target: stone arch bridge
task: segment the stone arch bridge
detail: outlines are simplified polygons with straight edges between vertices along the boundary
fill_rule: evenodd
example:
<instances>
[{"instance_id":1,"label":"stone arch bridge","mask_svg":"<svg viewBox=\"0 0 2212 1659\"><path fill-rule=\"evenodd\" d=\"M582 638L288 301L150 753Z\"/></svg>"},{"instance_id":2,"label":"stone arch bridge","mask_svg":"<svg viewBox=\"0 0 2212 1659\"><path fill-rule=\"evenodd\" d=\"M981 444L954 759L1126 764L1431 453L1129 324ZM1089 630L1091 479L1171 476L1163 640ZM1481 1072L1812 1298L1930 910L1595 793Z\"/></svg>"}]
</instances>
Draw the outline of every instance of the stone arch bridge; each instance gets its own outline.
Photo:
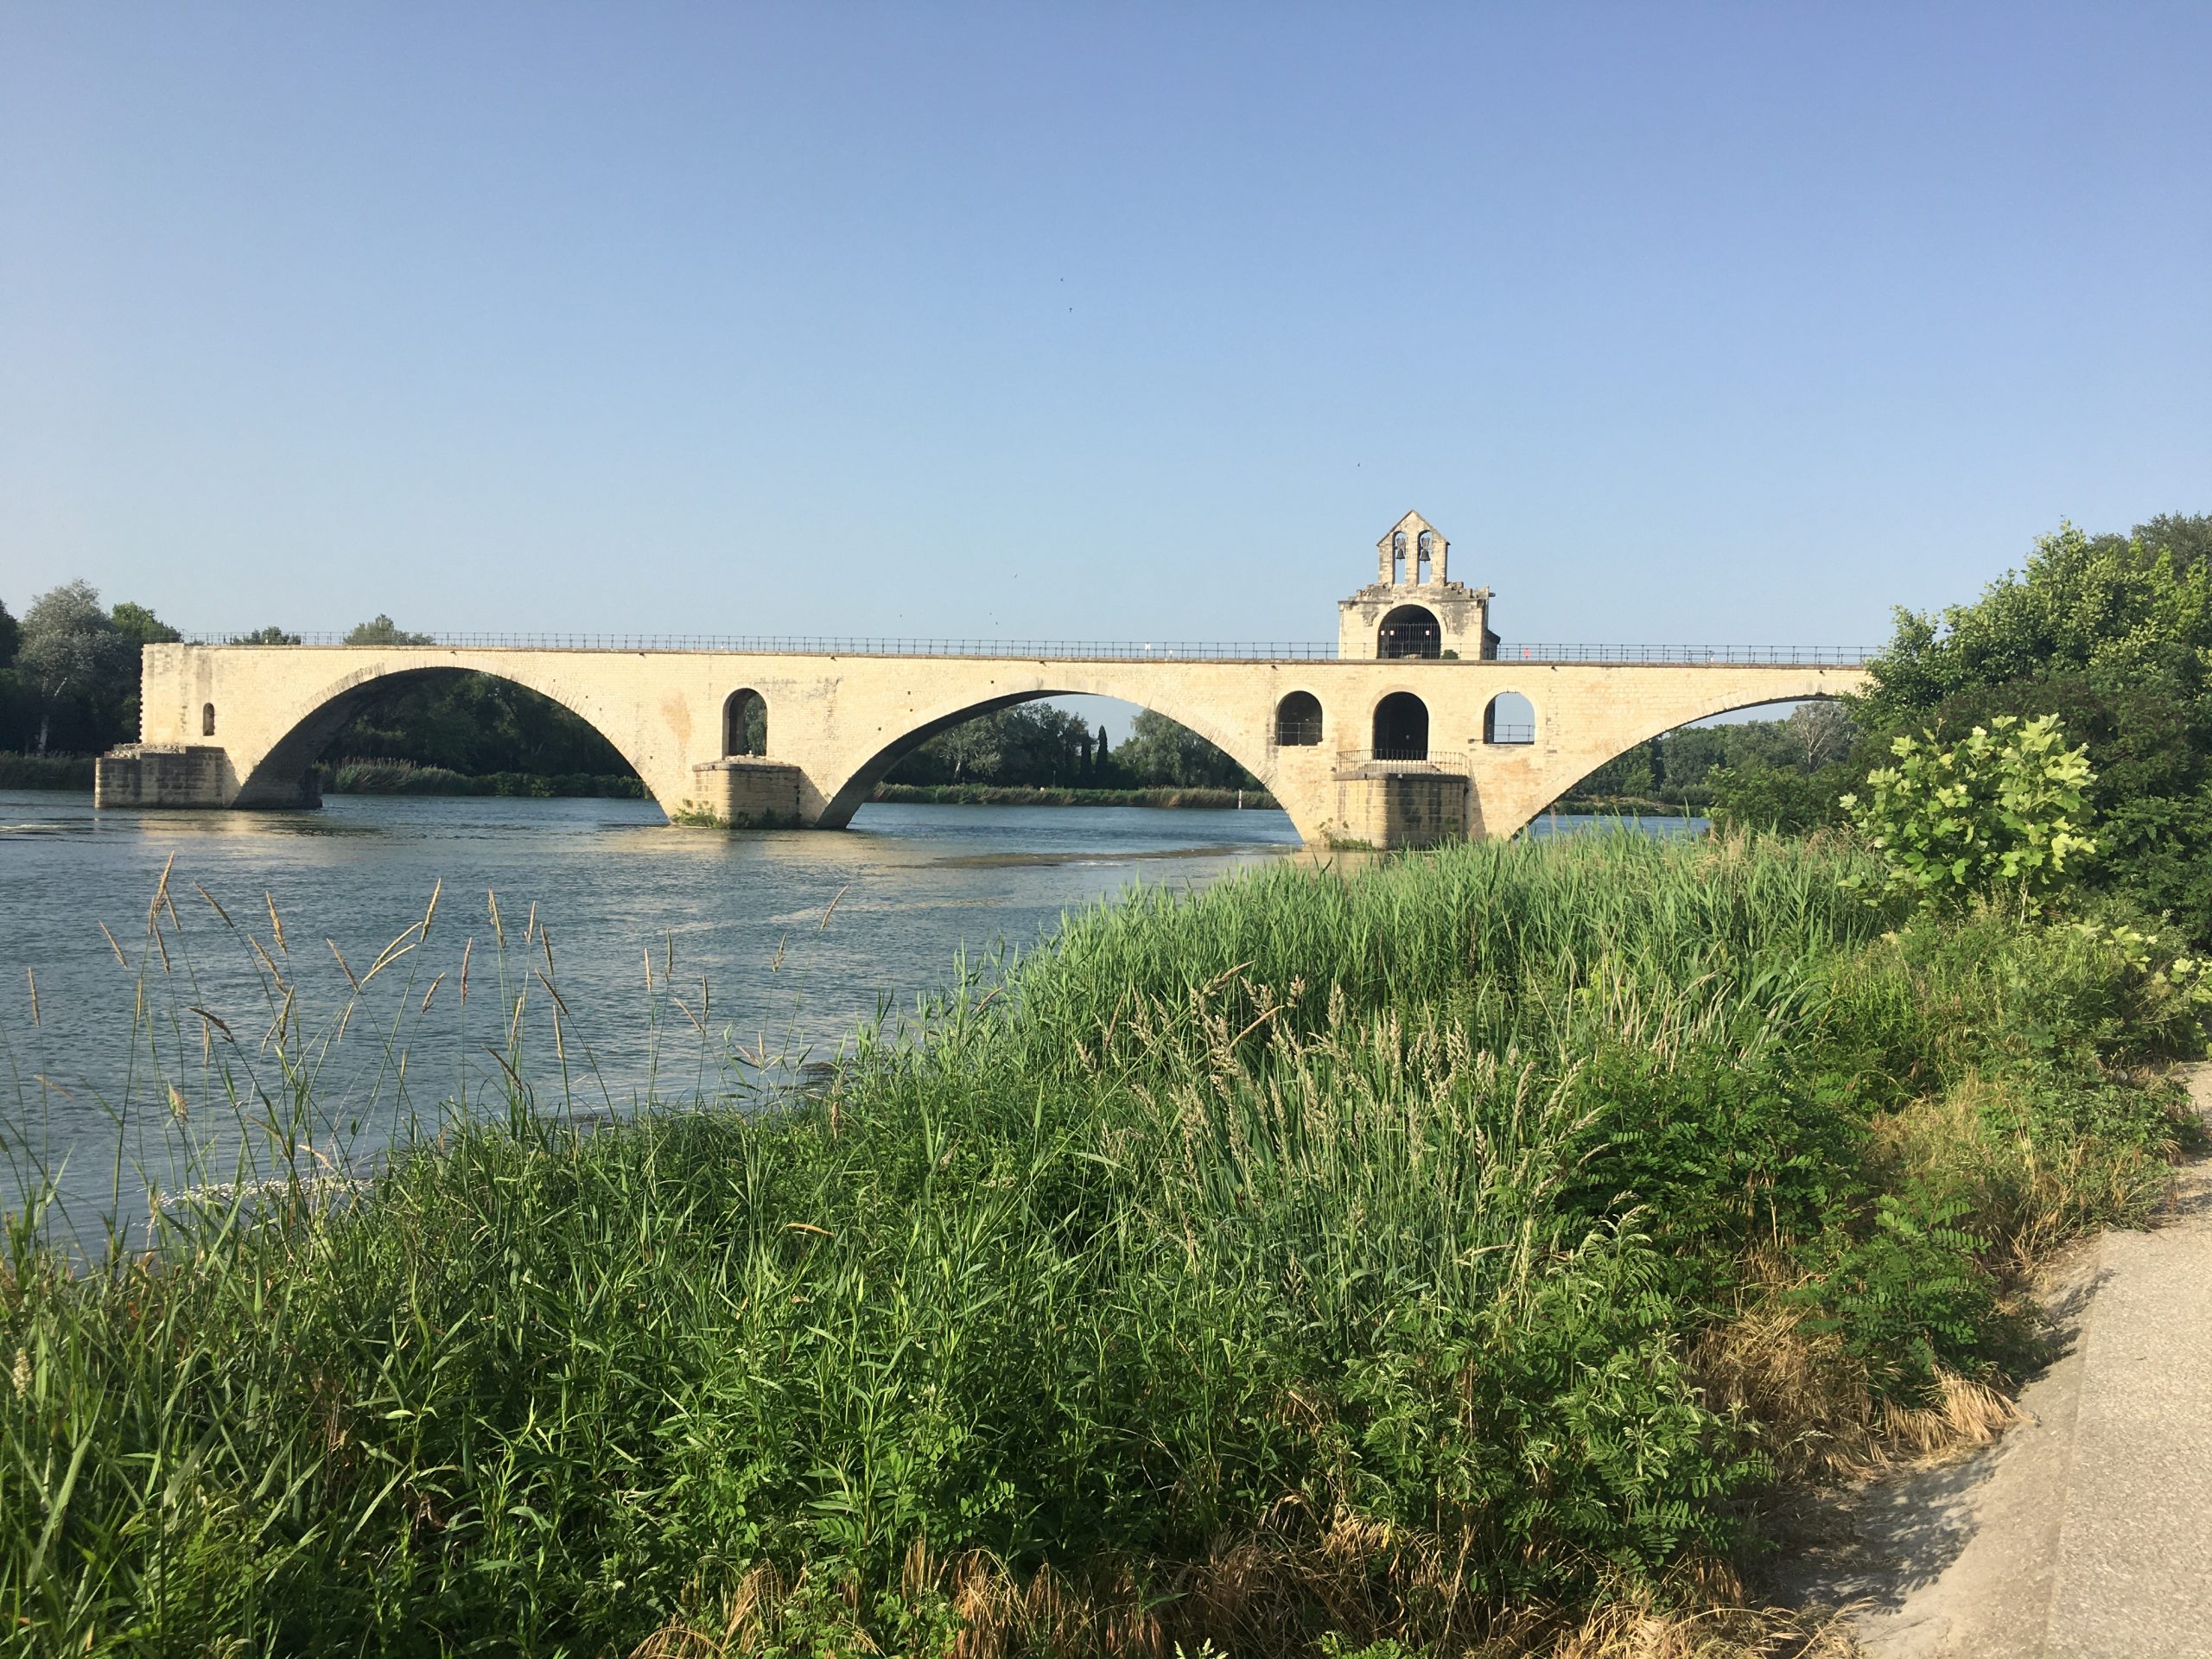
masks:
<instances>
[{"instance_id":1,"label":"stone arch bridge","mask_svg":"<svg viewBox=\"0 0 2212 1659\"><path fill-rule=\"evenodd\" d=\"M842 828L898 759L932 735L975 715L1036 698L1078 694L1116 697L1161 713L1205 736L1242 763L1275 796L1306 842L1400 847L1516 832L1592 769L1655 735L1706 717L1763 703L1833 696L1860 687L1854 653L1499 646L1492 635L1479 656L1306 654L1250 648L1058 646L988 655L824 644L755 650L534 645L149 645L143 649L141 741L103 758L98 775L100 805L277 808L319 805L315 761L362 701L405 677L471 671L515 682L568 708L607 736L671 817ZM766 707L766 753L748 753L750 698Z\"/></svg>"}]
</instances>

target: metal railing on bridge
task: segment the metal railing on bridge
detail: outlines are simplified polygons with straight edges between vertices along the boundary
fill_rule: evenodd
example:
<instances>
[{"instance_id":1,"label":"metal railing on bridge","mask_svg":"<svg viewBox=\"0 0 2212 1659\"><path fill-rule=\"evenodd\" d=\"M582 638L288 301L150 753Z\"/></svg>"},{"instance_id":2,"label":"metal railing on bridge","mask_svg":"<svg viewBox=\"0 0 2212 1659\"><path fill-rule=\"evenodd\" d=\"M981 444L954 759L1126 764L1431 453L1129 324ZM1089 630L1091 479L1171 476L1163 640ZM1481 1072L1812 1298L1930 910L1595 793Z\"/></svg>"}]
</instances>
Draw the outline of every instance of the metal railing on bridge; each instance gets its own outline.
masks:
<instances>
[{"instance_id":1,"label":"metal railing on bridge","mask_svg":"<svg viewBox=\"0 0 2212 1659\"><path fill-rule=\"evenodd\" d=\"M1339 773L1386 772L1396 772L1466 774L1471 768L1468 757L1446 751L1432 753L1401 747L1339 751L1332 757L1335 767Z\"/></svg>"},{"instance_id":2,"label":"metal railing on bridge","mask_svg":"<svg viewBox=\"0 0 2212 1659\"><path fill-rule=\"evenodd\" d=\"M1508 642L1498 645L1497 660L1554 664L1599 664L1702 665L1859 666L1878 652L1880 646L1742 646L1529 643Z\"/></svg>"},{"instance_id":3,"label":"metal railing on bridge","mask_svg":"<svg viewBox=\"0 0 2212 1659\"><path fill-rule=\"evenodd\" d=\"M1335 661L1341 656L1335 642L1059 641L868 637L789 637L661 633L443 632L359 643L356 648L420 645L460 649L588 650L616 652L709 652L729 654L1005 658L1045 661ZM1858 666L1875 653L1872 647L1672 645L1508 642L1498 646L1495 660L1533 664ZM270 630L188 634L187 644L340 646L353 643L344 632L307 632L269 638Z\"/></svg>"}]
</instances>

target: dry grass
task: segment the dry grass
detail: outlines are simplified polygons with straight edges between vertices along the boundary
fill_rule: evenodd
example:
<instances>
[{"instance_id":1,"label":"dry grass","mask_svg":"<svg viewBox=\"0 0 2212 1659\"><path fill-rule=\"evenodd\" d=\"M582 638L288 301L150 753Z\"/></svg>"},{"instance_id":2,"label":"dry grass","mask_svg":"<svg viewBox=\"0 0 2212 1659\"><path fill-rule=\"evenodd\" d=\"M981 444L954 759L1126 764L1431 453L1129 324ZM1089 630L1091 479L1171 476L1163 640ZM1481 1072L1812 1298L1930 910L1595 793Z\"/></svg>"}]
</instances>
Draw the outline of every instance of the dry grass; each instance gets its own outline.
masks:
<instances>
[{"instance_id":1,"label":"dry grass","mask_svg":"<svg viewBox=\"0 0 2212 1659\"><path fill-rule=\"evenodd\" d=\"M1807 1330L1812 1310L1788 1296L1803 1282L1779 1259L1758 1262L1740 1313L1708 1332L1694 1351L1693 1365L1711 1405L1762 1424L1767 1451L1784 1478L1823 1481L1859 1478L1902 1463L1919 1462L1991 1443L2019 1417L2012 1401L1999 1389L1948 1371L1937 1372L1941 1400L1924 1408L1906 1408L1876 1398L1865 1371L1836 1334Z\"/></svg>"},{"instance_id":2,"label":"dry grass","mask_svg":"<svg viewBox=\"0 0 2212 1659\"><path fill-rule=\"evenodd\" d=\"M1540 1648L1528 1650L1533 1659L1851 1659L1860 1651L1844 1619L1834 1615L1812 1616L1789 1609L1732 1607L1688 1613L1673 1612L1623 1599L1605 1607L1575 1630Z\"/></svg>"},{"instance_id":3,"label":"dry grass","mask_svg":"<svg viewBox=\"0 0 2212 1659\"><path fill-rule=\"evenodd\" d=\"M1083 1581L1046 1567L1021 1578L986 1554L939 1557L918 1546L906 1559L900 1594L908 1608L938 1610L944 1637L911 1650L956 1659L1170 1659L1185 1655L1301 1655L1324 1652L1311 1624L1314 1607L1328 1607L1330 1629L1344 1652L1381 1641L1387 1625L1407 1647L1384 1643L1380 1654L1433 1655L1441 1659L1850 1659L1859 1652L1840 1618L1745 1605L1740 1582L1724 1562L1685 1563L1662 1585L1624 1581L1598 1611L1581 1617L1535 1608L1480 1625L1453 1619L1446 1592L1451 1561L1435 1548L1410 1550L1373 1525L1340 1522L1303 1553L1274 1539L1226 1545L1155 1590L1126 1570ZM667 1625L631 1651L630 1659L739 1659L796 1651L859 1656L887 1651L861 1630L857 1585L810 1586L757 1566L712 1610ZM1427 1629L1408 1630L1404 1605L1387 1592L1381 1606L1368 1583L1393 1584L1431 1596Z\"/></svg>"}]
</instances>

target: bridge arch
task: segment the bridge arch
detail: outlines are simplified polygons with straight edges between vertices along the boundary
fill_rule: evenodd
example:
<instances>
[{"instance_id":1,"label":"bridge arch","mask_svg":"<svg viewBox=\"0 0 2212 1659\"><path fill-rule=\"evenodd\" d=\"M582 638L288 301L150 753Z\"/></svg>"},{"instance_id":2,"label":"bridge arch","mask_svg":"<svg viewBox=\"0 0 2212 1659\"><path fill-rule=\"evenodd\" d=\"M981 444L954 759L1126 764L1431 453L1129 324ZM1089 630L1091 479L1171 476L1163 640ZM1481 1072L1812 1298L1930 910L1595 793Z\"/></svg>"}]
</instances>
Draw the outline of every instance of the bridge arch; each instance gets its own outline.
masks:
<instances>
[{"instance_id":1,"label":"bridge arch","mask_svg":"<svg viewBox=\"0 0 2212 1659\"><path fill-rule=\"evenodd\" d=\"M1665 734L1724 715L1785 705L1845 701L1859 688L1855 671L1849 683L1838 685L1825 675L1808 674L1804 684L1749 691L1730 688L1707 698L1689 695L1669 709L1658 703L1624 722L1612 723L1596 736L1559 747L1534 787L1498 789L1494 800L1484 802L1484 823L1489 834L1503 836L1516 834L1592 772Z\"/></svg>"},{"instance_id":2,"label":"bridge arch","mask_svg":"<svg viewBox=\"0 0 2212 1659\"><path fill-rule=\"evenodd\" d=\"M768 714L766 701L759 691L746 687L730 693L724 702L722 718L722 753L725 758L735 756L764 756L767 753Z\"/></svg>"},{"instance_id":3,"label":"bridge arch","mask_svg":"<svg viewBox=\"0 0 2212 1659\"><path fill-rule=\"evenodd\" d=\"M1123 675L1113 671L1120 664L1052 664L1074 671L1056 674L1019 690L982 697L955 696L922 709L898 734L880 744L829 790L817 825L828 829L845 828L895 764L930 739L975 718L1032 702L1071 696L1102 696L1128 702L1173 720L1213 744L1268 788L1304 839L1310 839L1315 827L1279 782L1264 745L1270 731L1231 730L1194 699L1160 696L1158 680L1140 672Z\"/></svg>"},{"instance_id":4,"label":"bridge arch","mask_svg":"<svg viewBox=\"0 0 2212 1659\"><path fill-rule=\"evenodd\" d=\"M641 779L650 798L667 814L671 802L635 750L618 735L615 724L569 687L511 664L478 659L472 654L468 658L435 664L372 659L339 679L321 684L266 724L276 735L240 772L234 805L243 807L292 805L313 803L307 779L328 743L357 712L373 699L407 683L475 672L521 687L566 709L597 733Z\"/></svg>"}]
</instances>

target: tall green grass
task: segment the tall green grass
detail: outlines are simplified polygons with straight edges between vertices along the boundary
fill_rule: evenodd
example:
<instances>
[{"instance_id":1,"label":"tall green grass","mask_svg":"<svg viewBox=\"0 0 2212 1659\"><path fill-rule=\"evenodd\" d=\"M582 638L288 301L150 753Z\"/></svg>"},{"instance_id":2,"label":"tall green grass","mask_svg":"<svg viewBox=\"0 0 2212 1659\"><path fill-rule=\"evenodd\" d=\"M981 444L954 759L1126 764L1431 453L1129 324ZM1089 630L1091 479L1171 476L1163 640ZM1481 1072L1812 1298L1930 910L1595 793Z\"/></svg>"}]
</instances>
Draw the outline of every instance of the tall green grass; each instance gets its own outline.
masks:
<instances>
[{"instance_id":1,"label":"tall green grass","mask_svg":"<svg viewBox=\"0 0 2212 1659\"><path fill-rule=\"evenodd\" d=\"M281 1179L257 1197L165 1207L151 1243L74 1263L29 1209L12 1217L1 1290L0 1618L25 1649L61 1652L905 1652L1294 1651L1334 1631L1458 1652L1627 1589L1664 1597L1738 1548L1746 1504L1779 1475L1940 1418L1948 1389L2003 1383L2024 1350L2005 1275L2059 1232L2145 1212L2183 1126L2145 1066L2196 1045L2195 1015L2162 977L2095 934L1987 914L1905 927L1839 888L1851 855L1801 845L1611 837L1466 848L1338 872L1281 868L1184 896L1147 891L1076 918L1029 960L959 982L904 1031L861 1033L826 1087L770 1101L706 1098L607 1123L538 1109L518 1014L499 1057L506 1111L453 1115L346 1196ZM574 1026L542 1076L579 1068ZM1820 1389L1781 1389L1778 1353Z\"/></svg>"}]
</instances>

